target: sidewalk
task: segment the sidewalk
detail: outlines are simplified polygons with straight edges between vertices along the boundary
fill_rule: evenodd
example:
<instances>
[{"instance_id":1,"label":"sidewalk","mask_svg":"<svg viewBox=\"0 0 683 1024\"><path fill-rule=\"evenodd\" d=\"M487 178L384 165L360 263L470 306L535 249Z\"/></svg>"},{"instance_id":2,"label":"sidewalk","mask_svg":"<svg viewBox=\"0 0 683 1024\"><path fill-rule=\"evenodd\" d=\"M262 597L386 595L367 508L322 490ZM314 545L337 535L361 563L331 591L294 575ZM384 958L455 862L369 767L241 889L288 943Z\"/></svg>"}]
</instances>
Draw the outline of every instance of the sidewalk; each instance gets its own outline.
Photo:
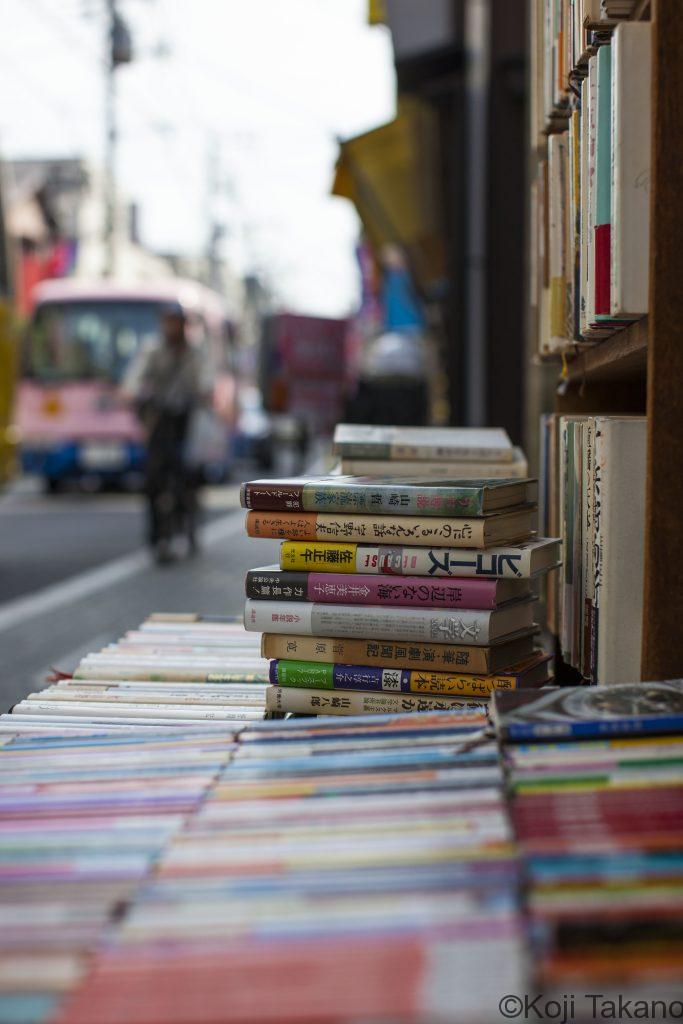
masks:
<instances>
[{"instance_id":1,"label":"sidewalk","mask_svg":"<svg viewBox=\"0 0 683 1024\"><path fill-rule=\"evenodd\" d=\"M196 558L161 568L152 563L146 550L137 551L16 602L11 602L0 609L0 645L2 669L0 676L0 710L4 712L15 702L43 685L52 666L70 672L84 654L118 638L126 629L135 627L153 611L187 611L219 615L241 615L244 599L244 575L248 568L277 562L279 546L277 542L249 539L244 532L244 511L240 509L216 519L202 529L202 550Z\"/></svg>"}]
</instances>

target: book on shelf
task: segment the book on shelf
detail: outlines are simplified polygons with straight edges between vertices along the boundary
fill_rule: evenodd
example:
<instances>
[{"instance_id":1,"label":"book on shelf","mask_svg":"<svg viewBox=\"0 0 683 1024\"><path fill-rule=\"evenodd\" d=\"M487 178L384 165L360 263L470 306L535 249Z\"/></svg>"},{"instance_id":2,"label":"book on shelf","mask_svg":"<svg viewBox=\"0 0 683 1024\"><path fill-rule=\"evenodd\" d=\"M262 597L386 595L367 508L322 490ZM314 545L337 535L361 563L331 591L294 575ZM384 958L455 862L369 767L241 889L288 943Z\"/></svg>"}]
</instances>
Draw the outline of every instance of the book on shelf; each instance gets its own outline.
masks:
<instances>
[{"instance_id":1,"label":"book on shelf","mask_svg":"<svg viewBox=\"0 0 683 1024\"><path fill-rule=\"evenodd\" d=\"M389 667L367 666L274 659L270 664L270 683L274 685L335 690L383 691L444 696L472 696L486 698L495 690L507 690L542 686L548 682L548 666L549 656L537 650L532 656L518 663L502 674L480 675Z\"/></svg>"},{"instance_id":2,"label":"book on shelf","mask_svg":"<svg viewBox=\"0 0 683 1024\"><path fill-rule=\"evenodd\" d=\"M512 450L513 456L511 460L493 462L485 461L456 461L424 459L399 460L395 459L364 459L343 457L340 464L342 474L354 475L362 477L427 478L434 480L469 480L482 478L495 479L524 478L528 477L528 462L521 448L515 446Z\"/></svg>"},{"instance_id":3,"label":"book on shelf","mask_svg":"<svg viewBox=\"0 0 683 1024\"><path fill-rule=\"evenodd\" d=\"M621 317L644 315L649 309L649 228L651 125L651 82L652 68L650 23L624 23L615 28L612 44L612 112L611 135L612 163L611 218L612 232L611 293L611 315Z\"/></svg>"},{"instance_id":4,"label":"book on shelf","mask_svg":"<svg viewBox=\"0 0 683 1024\"><path fill-rule=\"evenodd\" d=\"M564 660L591 681L601 684L624 682L638 675L642 634L646 450L646 419L636 416L555 417L557 429L551 437L557 451L548 462L548 472L558 478L557 513L565 551L559 577L559 587L553 591L557 615L547 623L559 639Z\"/></svg>"},{"instance_id":5,"label":"book on shelf","mask_svg":"<svg viewBox=\"0 0 683 1024\"><path fill-rule=\"evenodd\" d=\"M349 691L330 692L318 689L285 687L272 685L266 689L266 709L272 713L282 713L328 715L341 715L394 714L413 712L446 711L468 714L484 711L488 708L488 700L471 697L432 696L404 693Z\"/></svg>"},{"instance_id":6,"label":"book on shelf","mask_svg":"<svg viewBox=\"0 0 683 1024\"><path fill-rule=\"evenodd\" d=\"M361 479L351 476L324 476L310 479L300 478L258 480L242 483L240 493L242 507L253 510L264 511L356 513L416 516L479 516L533 502L536 498L537 486L534 480L492 481L487 479L460 481L455 478L435 482L426 475L412 479Z\"/></svg>"},{"instance_id":7,"label":"book on shelf","mask_svg":"<svg viewBox=\"0 0 683 1024\"><path fill-rule=\"evenodd\" d=\"M683 727L683 680L672 680L652 683L621 683L607 689L585 687L549 688L536 692L499 692L493 694L493 716L499 736L508 741L558 740L565 737L587 738L626 735L633 733L663 733L680 732Z\"/></svg>"},{"instance_id":8,"label":"book on shelf","mask_svg":"<svg viewBox=\"0 0 683 1024\"><path fill-rule=\"evenodd\" d=\"M500 672L533 655L536 631L532 628L520 631L517 635L487 646L474 646L470 644L443 644L358 638L309 636L264 632L261 639L261 654L264 658L402 668L426 671L460 672L483 675Z\"/></svg>"},{"instance_id":9,"label":"book on shelf","mask_svg":"<svg viewBox=\"0 0 683 1024\"><path fill-rule=\"evenodd\" d=\"M279 539L315 541L399 542L432 548L435 544L456 548L477 547L483 548L498 544L514 543L529 538L534 528L536 511L535 504L503 512L491 513L482 517L370 515L303 512L265 512L249 511L246 515L246 531L249 536Z\"/></svg>"},{"instance_id":10,"label":"book on shelf","mask_svg":"<svg viewBox=\"0 0 683 1024\"><path fill-rule=\"evenodd\" d=\"M457 643L486 646L533 626L533 600L524 598L494 611L445 610L438 608L419 609L415 608L368 606L258 600L246 599L244 615L245 628L250 631L329 637L343 637L443 644Z\"/></svg>"},{"instance_id":11,"label":"book on shelf","mask_svg":"<svg viewBox=\"0 0 683 1024\"><path fill-rule=\"evenodd\" d=\"M248 570L245 580L246 597L256 600L281 600L295 602L343 603L347 604L465 608L470 609L494 609L530 594L530 582L525 580L435 579L340 573L323 573L281 570L276 565Z\"/></svg>"},{"instance_id":12,"label":"book on shelf","mask_svg":"<svg viewBox=\"0 0 683 1024\"><path fill-rule=\"evenodd\" d=\"M283 541L280 551L280 568L301 571L436 577L459 577L489 579L533 579L560 563L560 541L554 537L544 537L505 547L495 546L481 552L473 549L425 548L405 546L376 546L352 543L340 543Z\"/></svg>"},{"instance_id":13,"label":"book on shelf","mask_svg":"<svg viewBox=\"0 0 683 1024\"><path fill-rule=\"evenodd\" d=\"M343 458L391 460L427 460L490 462L513 462L513 447L507 434L502 428L413 427L377 426L339 423L334 431L334 452Z\"/></svg>"}]
</instances>

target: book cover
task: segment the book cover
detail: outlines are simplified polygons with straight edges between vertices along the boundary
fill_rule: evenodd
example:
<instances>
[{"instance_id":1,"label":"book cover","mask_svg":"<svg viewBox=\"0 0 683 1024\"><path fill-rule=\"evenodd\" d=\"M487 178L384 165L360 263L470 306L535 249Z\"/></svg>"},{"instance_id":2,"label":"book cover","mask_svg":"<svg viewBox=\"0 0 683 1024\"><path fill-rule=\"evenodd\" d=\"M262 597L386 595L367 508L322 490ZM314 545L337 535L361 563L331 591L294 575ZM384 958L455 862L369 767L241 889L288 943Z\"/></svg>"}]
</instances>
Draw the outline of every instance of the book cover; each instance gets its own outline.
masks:
<instances>
[{"instance_id":1,"label":"book cover","mask_svg":"<svg viewBox=\"0 0 683 1024\"><path fill-rule=\"evenodd\" d=\"M544 685L549 681L548 668L549 656L537 651L536 653L504 674L488 675L473 675L384 667L337 664L288 660L273 660L270 665L270 683L274 685L332 690L341 689L411 693L451 696L472 696L486 698L495 690L505 690Z\"/></svg>"},{"instance_id":2,"label":"book cover","mask_svg":"<svg viewBox=\"0 0 683 1024\"><path fill-rule=\"evenodd\" d=\"M537 692L496 693L493 697L494 720L500 736L509 741L576 739L609 736L629 735L633 733L662 733L679 732L683 727L683 680L672 680L662 682L619 684L605 688L580 687L562 688L553 687Z\"/></svg>"},{"instance_id":3,"label":"book cover","mask_svg":"<svg viewBox=\"0 0 683 1024\"><path fill-rule=\"evenodd\" d=\"M261 653L264 658L406 668L417 670L459 672L470 674L488 674L501 671L532 655L535 631L527 630L512 638L489 646L438 644L354 638L290 635L265 632L261 639Z\"/></svg>"},{"instance_id":4,"label":"book cover","mask_svg":"<svg viewBox=\"0 0 683 1024\"><path fill-rule=\"evenodd\" d=\"M612 187L611 198L612 252L611 275L611 312L615 317L647 314L649 303L649 232L651 133L651 27L649 22L630 22L617 25L612 38Z\"/></svg>"},{"instance_id":5,"label":"book cover","mask_svg":"<svg viewBox=\"0 0 683 1024\"><path fill-rule=\"evenodd\" d=\"M514 511L492 514L485 517L431 517L339 514L329 513L284 512L271 513L250 511L246 514L246 531L249 536L293 540L330 540L370 542L404 542L408 544L430 547L436 544L451 547L488 547L496 543L510 543L529 538L532 532L535 518L535 507L523 507Z\"/></svg>"},{"instance_id":6,"label":"book cover","mask_svg":"<svg viewBox=\"0 0 683 1024\"><path fill-rule=\"evenodd\" d=\"M398 578L394 576L357 574L304 572L280 570L277 565L249 570L245 579L246 598L261 600L309 601L313 602L400 606L443 607L492 610L508 602L530 595L530 584L524 580L507 581L503 580Z\"/></svg>"},{"instance_id":7,"label":"book cover","mask_svg":"<svg viewBox=\"0 0 683 1024\"><path fill-rule=\"evenodd\" d=\"M549 348L552 352L565 346L568 340L566 322L568 269L566 265L568 211L568 134L552 134L548 141L549 212L550 334Z\"/></svg>"},{"instance_id":8,"label":"book cover","mask_svg":"<svg viewBox=\"0 0 683 1024\"><path fill-rule=\"evenodd\" d=\"M423 459L454 461L510 462L513 457L513 447L507 434L502 428L430 427L407 427L364 425L339 423L334 432L334 452L344 458L396 459L400 460Z\"/></svg>"},{"instance_id":9,"label":"book cover","mask_svg":"<svg viewBox=\"0 0 683 1024\"><path fill-rule=\"evenodd\" d=\"M483 479L463 482L453 478L435 483L424 475L415 479L365 479L336 475L309 479L297 478L249 481L241 484L240 499L243 507L259 511L291 511L380 514L415 516L478 516L493 511L525 504L536 500L536 481L494 481Z\"/></svg>"},{"instance_id":10,"label":"book cover","mask_svg":"<svg viewBox=\"0 0 683 1024\"><path fill-rule=\"evenodd\" d=\"M316 603L290 603L282 601L255 601L247 598L244 615L245 628L252 632L272 632L334 637L350 637L412 641L442 644L458 643L485 646L508 635L533 626L533 602L529 599L513 602L495 611L448 610L346 605L327 605Z\"/></svg>"},{"instance_id":11,"label":"book cover","mask_svg":"<svg viewBox=\"0 0 683 1024\"><path fill-rule=\"evenodd\" d=\"M268 712L281 713L332 715L392 714L411 712L441 711L469 713L487 710L488 699L461 697L440 697L401 693L377 693L357 691L324 692L318 689L302 688L291 688L272 685L266 689L266 708Z\"/></svg>"},{"instance_id":12,"label":"book cover","mask_svg":"<svg viewBox=\"0 0 683 1024\"><path fill-rule=\"evenodd\" d=\"M280 568L298 571L375 574L403 576L450 577L492 579L532 579L560 563L560 541L554 538L541 538L513 546L494 546L483 552L465 549L376 546L343 542L339 543L286 541L282 543L280 551Z\"/></svg>"}]
</instances>

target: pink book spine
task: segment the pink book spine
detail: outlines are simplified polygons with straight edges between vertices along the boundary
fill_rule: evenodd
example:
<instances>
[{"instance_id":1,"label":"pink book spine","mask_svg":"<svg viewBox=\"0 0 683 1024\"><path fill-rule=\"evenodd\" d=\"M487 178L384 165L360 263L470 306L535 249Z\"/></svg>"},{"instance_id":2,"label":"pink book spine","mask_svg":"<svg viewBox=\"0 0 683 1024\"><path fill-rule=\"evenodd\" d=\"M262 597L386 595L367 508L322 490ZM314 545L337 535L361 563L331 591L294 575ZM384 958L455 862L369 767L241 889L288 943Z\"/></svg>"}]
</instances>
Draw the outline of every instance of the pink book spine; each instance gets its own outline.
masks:
<instances>
[{"instance_id":1,"label":"pink book spine","mask_svg":"<svg viewBox=\"0 0 683 1024\"><path fill-rule=\"evenodd\" d=\"M307 596L311 602L353 604L464 608L474 610L490 610L496 607L496 581L464 578L433 579L355 574L312 573L308 577Z\"/></svg>"}]
</instances>

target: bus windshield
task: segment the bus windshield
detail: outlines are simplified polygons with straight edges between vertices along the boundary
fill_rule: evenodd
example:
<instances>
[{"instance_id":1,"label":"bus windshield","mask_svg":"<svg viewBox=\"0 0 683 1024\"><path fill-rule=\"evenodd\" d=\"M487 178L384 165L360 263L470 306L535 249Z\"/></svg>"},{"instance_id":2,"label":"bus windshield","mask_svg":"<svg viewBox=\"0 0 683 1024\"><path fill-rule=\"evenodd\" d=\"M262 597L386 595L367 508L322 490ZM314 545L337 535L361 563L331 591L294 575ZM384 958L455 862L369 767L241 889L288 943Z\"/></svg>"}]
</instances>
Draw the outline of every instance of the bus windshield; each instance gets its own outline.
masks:
<instances>
[{"instance_id":1,"label":"bus windshield","mask_svg":"<svg viewBox=\"0 0 683 1024\"><path fill-rule=\"evenodd\" d=\"M43 304L38 307L29 331L24 352L24 375L37 380L54 382L96 379L118 384L131 358L142 343L158 334L161 305L155 301L121 300L71 300Z\"/></svg>"}]
</instances>

